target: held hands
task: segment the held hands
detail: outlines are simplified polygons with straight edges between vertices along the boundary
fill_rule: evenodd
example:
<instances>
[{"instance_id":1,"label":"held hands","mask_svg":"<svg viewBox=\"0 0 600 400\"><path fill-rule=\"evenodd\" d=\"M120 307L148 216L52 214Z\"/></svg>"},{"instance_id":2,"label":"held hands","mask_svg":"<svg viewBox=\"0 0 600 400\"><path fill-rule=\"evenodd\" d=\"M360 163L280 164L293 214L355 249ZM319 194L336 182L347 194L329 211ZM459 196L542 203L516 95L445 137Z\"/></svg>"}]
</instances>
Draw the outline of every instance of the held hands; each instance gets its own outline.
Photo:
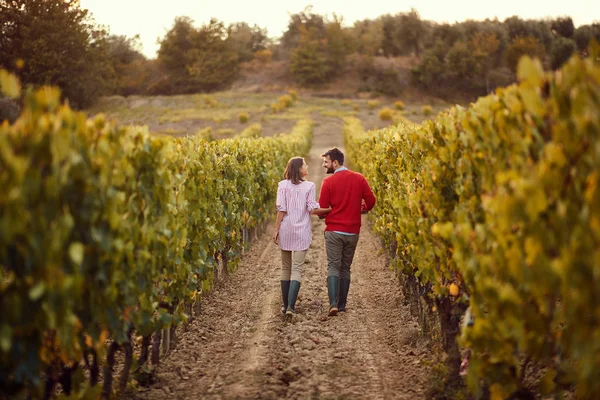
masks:
<instances>
[{"instance_id":1,"label":"held hands","mask_svg":"<svg viewBox=\"0 0 600 400\"><path fill-rule=\"evenodd\" d=\"M325 216L333 209L330 207L326 207L328 208L321 208L313 209L310 213L314 215L319 215L317 216L321 219L326 217Z\"/></svg>"}]
</instances>

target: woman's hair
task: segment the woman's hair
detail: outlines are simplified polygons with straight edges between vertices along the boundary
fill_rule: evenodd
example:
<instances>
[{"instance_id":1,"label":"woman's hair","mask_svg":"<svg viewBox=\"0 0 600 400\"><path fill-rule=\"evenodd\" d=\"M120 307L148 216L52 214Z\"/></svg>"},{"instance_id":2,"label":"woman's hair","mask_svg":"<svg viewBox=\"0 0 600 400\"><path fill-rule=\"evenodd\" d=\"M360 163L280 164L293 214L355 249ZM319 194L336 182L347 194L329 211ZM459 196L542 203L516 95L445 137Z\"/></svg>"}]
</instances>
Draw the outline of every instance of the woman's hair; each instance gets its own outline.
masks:
<instances>
[{"instance_id":1,"label":"woman's hair","mask_svg":"<svg viewBox=\"0 0 600 400\"><path fill-rule=\"evenodd\" d=\"M301 157L292 157L288 162L284 174L284 178L292 181L293 184L298 184L304 181L304 179L301 174L300 170L304 164L304 159Z\"/></svg>"}]
</instances>

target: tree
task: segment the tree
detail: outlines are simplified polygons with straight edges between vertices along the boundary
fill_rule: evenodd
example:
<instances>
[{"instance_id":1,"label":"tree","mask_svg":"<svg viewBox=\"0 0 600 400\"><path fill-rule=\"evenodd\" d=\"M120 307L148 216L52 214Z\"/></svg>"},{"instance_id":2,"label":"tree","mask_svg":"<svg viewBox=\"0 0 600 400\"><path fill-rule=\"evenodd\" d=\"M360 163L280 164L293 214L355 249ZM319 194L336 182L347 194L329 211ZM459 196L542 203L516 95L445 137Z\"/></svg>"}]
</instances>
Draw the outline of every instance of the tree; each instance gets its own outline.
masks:
<instances>
[{"instance_id":1,"label":"tree","mask_svg":"<svg viewBox=\"0 0 600 400\"><path fill-rule=\"evenodd\" d=\"M332 21L327 23L326 28L326 33L324 46L325 54L327 61L327 69L330 71L341 71L345 64L346 56L351 53L352 47L352 39L349 33L349 31L342 27L342 19L338 17L334 14Z\"/></svg>"},{"instance_id":2,"label":"tree","mask_svg":"<svg viewBox=\"0 0 600 400\"><path fill-rule=\"evenodd\" d=\"M482 69L485 77L486 93L490 93L489 74L491 67L493 54L498 50L500 42L495 33L490 33L478 32L471 40L475 58L479 60L480 69Z\"/></svg>"},{"instance_id":3,"label":"tree","mask_svg":"<svg viewBox=\"0 0 600 400\"><path fill-rule=\"evenodd\" d=\"M160 45L157 56L157 59L167 75L173 90L177 92L186 85L188 77L187 65L190 63L189 55L194 46L194 38L195 30L192 19L188 17L176 17L172 28L167 32L164 38L160 41Z\"/></svg>"},{"instance_id":4,"label":"tree","mask_svg":"<svg viewBox=\"0 0 600 400\"><path fill-rule=\"evenodd\" d=\"M151 64L140 51L141 46L139 40L139 34L131 38L120 35L110 35L107 40L109 60L116 74L116 80L114 92L120 95L126 96L134 94L145 94L147 88L150 84L151 77L155 70Z\"/></svg>"},{"instance_id":5,"label":"tree","mask_svg":"<svg viewBox=\"0 0 600 400\"><path fill-rule=\"evenodd\" d=\"M575 31L575 28L571 17L560 17L555 19L550 23L551 29L555 32L560 36L566 38L572 38Z\"/></svg>"},{"instance_id":6,"label":"tree","mask_svg":"<svg viewBox=\"0 0 600 400\"><path fill-rule=\"evenodd\" d=\"M553 42L550 54L550 60L552 69L556 70L562 66L573 54L577 49L577 45L574 40L564 37L559 37Z\"/></svg>"},{"instance_id":7,"label":"tree","mask_svg":"<svg viewBox=\"0 0 600 400\"><path fill-rule=\"evenodd\" d=\"M301 42L306 40L305 35L308 31L313 38L324 38L326 33L326 24L324 18L317 14L312 14L312 7L308 6L301 12L290 16L290 21L288 22L288 26L281 39L281 45L283 52L291 52L299 46Z\"/></svg>"},{"instance_id":8,"label":"tree","mask_svg":"<svg viewBox=\"0 0 600 400\"><path fill-rule=\"evenodd\" d=\"M396 40L398 36L397 30L398 26L396 18L390 15L386 15L381 18L382 24L382 40L381 47L384 55L388 57L392 56L396 56L400 54L400 49L398 48L398 44Z\"/></svg>"},{"instance_id":9,"label":"tree","mask_svg":"<svg viewBox=\"0 0 600 400\"><path fill-rule=\"evenodd\" d=\"M544 49L549 49L553 40L554 35L552 33L550 25L547 21L535 20L523 20L516 16L508 18L504 21L504 25L508 31L509 40L512 41L517 38L532 37L536 39L540 45L541 44Z\"/></svg>"},{"instance_id":10,"label":"tree","mask_svg":"<svg viewBox=\"0 0 600 400\"><path fill-rule=\"evenodd\" d=\"M80 9L78 1L50 0L0 0L0 66L16 73L24 84L41 85L56 85L62 89L63 96L67 98L73 107L84 107L92 103L97 97L110 91L114 80L114 72L108 60L106 33L98 28L89 21L87 10Z\"/></svg>"},{"instance_id":11,"label":"tree","mask_svg":"<svg viewBox=\"0 0 600 400\"><path fill-rule=\"evenodd\" d=\"M454 44L447 54L445 62L445 70L443 75L446 86L469 90L478 89L478 77L479 70L477 57L465 42L459 41Z\"/></svg>"},{"instance_id":12,"label":"tree","mask_svg":"<svg viewBox=\"0 0 600 400\"><path fill-rule=\"evenodd\" d=\"M529 37L517 37L510 42L505 51L505 59L509 68L515 73L520 58L525 55L536 58L543 59L545 52L543 47L536 38L528 36Z\"/></svg>"},{"instance_id":13,"label":"tree","mask_svg":"<svg viewBox=\"0 0 600 400\"><path fill-rule=\"evenodd\" d=\"M213 19L208 23L197 30L192 25L192 20L186 17L177 17L173 27L166 35L165 38L161 41L157 59L164 69L169 80L169 85L164 85L166 89L174 93L189 93L218 90L223 88L230 84L236 76L239 68L239 59L230 34L230 30L226 29L223 23Z\"/></svg>"},{"instance_id":14,"label":"tree","mask_svg":"<svg viewBox=\"0 0 600 400\"><path fill-rule=\"evenodd\" d=\"M231 33L230 35L233 47L234 47L238 54L239 60L243 62L252 60L254 58L254 54L258 51L266 49L269 43L269 40L265 29L262 29L257 26L251 27L244 22L234 24L230 27Z\"/></svg>"},{"instance_id":15,"label":"tree","mask_svg":"<svg viewBox=\"0 0 600 400\"><path fill-rule=\"evenodd\" d=\"M459 24L450 25L450 24L445 23L443 24L434 24L431 28L431 33L427 39L426 46L427 48L431 48L435 46L439 46L441 44L445 47L449 49L455 42L466 39L461 25Z\"/></svg>"},{"instance_id":16,"label":"tree","mask_svg":"<svg viewBox=\"0 0 600 400\"><path fill-rule=\"evenodd\" d=\"M139 35L129 38L123 35L111 35L107 37L108 54L113 64L129 64L135 61L145 59L144 55L140 51L141 47Z\"/></svg>"},{"instance_id":17,"label":"tree","mask_svg":"<svg viewBox=\"0 0 600 400\"><path fill-rule=\"evenodd\" d=\"M439 92L444 81L444 75L446 70L445 57L447 50L444 42L438 41L435 45L425 51L420 61L419 65L412 70L412 78L414 83L421 85L430 90L437 91Z\"/></svg>"},{"instance_id":18,"label":"tree","mask_svg":"<svg viewBox=\"0 0 600 400\"><path fill-rule=\"evenodd\" d=\"M306 29L302 35L300 43L293 51L291 55L291 63L290 67L292 74L297 82L305 86L317 85L326 82L329 78L331 71L328 66L325 52L320 41L312 36Z\"/></svg>"},{"instance_id":19,"label":"tree","mask_svg":"<svg viewBox=\"0 0 600 400\"><path fill-rule=\"evenodd\" d=\"M231 83L235 78L237 74L239 66L239 59L228 32L222 23L215 20L211 19L210 23L202 27L195 36L194 41L194 47L190 54L190 63L187 67L191 81L193 90L207 91L211 91L220 89Z\"/></svg>"},{"instance_id":20,"label":"tree","mask_svg":"<svg viewBox=\"0 0 600 400\"><path fill-rule=\"evenodd\" d=\"M351 29L350 33L354 41L356 50L361 54L373 56L382 51L383 33L383 22L379 19L374 21L369 19L361 21L357 21Z\"/></svg>"},{"instance_id":21,"label":"tree","mask_svg":"<svg viewBox=\"0 0 600 400\"><path fill-rule=\"evenodd\" d=\"M586 52L591 41L595 39L596 41L600 43L600 23L596 23L589 25L585 25L578 27L574 34L574 39L580 52Z\"/></svg>"},{"instance_id":22,"label":"tree","mask_svg":"<svg viewBox=\"0 0 600 400\"><path fill-rule=\"evenodd\" d=\"M399 14L399 26L397 32L396 31L398 40L401 46L412 50L417 57L419 57L421 53L421 43L423 42L427 27L424 21L421 20L419 13L414 9L407 13Z\"/></svg>"}]
</instances>

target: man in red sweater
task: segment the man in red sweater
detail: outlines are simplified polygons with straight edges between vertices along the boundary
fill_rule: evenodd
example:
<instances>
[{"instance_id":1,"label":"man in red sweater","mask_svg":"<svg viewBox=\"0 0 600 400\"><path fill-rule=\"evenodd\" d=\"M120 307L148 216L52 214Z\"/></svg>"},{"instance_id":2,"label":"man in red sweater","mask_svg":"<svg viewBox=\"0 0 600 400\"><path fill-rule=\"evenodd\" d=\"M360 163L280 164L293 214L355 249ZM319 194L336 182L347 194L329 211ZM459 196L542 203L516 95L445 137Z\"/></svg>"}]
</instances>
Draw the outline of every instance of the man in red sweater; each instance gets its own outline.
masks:
<instances>
[{"instance_id":1,"label":"man in red sweater","mask_svg":"<svg viewBox=\"0 0 600 400\"><path fill-rule=\"evenodd\" d=\"M340 311L345 311L350 282L350 268L358 241L361 224L361 214L370 211L377 201L366 179L359 173L348 170L344 165L344 155L339 149L334 147L321 155L323 159L323 166L331 176L324 178L320 191L319 202L322 208L332 208L325 218L326 227L325 232L325 239L327 258L327 285L330 304L329 315L334 316Z\"/></svg>"}]
</instances>

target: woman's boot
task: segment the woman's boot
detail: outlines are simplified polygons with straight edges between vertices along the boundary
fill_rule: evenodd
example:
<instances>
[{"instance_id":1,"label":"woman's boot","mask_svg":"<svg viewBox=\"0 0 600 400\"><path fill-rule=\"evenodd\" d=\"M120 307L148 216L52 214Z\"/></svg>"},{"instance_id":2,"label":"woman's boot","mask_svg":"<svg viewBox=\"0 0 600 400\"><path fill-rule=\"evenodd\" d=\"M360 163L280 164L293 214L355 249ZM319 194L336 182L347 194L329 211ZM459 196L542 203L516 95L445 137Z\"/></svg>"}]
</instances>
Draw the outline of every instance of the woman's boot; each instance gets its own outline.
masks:
<instances>
[{"instance_id":1,"label":"woman's boot","mask_svg":"<svg viewBox=\"0 0 600 400\"><path fill-rule=\"evenodd\" d=\"M295 305L298 295L301 284L299 281L293 280L291 281L290 282L289 291L288 304L287 308L286 315L291 315L295 314Z\"/></svg>"},{"instance_id":2,"label":"woman's boot","mask_svg":"<svg viewBox=\"0 0 600 400\"><path fill-rule=\"evenodd\" d=\"M290 285L290 281L288 280L281 280L281 288L283 304L282 310L282 314L286 315L285 314L288 307L288 302Z\"/></svg>"}]
</instances>

